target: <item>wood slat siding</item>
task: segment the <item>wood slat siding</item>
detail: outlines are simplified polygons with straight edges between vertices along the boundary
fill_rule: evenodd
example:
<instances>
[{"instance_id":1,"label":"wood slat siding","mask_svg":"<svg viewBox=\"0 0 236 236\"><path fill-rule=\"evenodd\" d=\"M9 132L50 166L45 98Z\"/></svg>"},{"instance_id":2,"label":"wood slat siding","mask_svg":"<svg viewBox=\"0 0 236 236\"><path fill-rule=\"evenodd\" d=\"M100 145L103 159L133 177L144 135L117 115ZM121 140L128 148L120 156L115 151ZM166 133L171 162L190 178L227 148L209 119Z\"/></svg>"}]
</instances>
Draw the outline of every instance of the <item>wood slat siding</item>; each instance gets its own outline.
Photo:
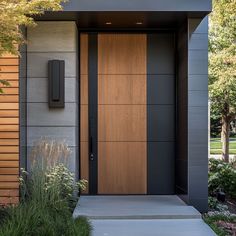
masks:
<instances>
[{"instance_id":1,"label":"wood slat siding","mask_svg":"<svg viewBox=\"0 0 236 236\"><path fill-rule=\"evenodd\" d=\"M0 204L17 204L19 200L19 58L16 56L6 54L0 57L0 79L6 80L10 83L10 87L7 87L0 85L1 88L3 88L4 94L0 94Z\"/></svg>"}]
</instances>

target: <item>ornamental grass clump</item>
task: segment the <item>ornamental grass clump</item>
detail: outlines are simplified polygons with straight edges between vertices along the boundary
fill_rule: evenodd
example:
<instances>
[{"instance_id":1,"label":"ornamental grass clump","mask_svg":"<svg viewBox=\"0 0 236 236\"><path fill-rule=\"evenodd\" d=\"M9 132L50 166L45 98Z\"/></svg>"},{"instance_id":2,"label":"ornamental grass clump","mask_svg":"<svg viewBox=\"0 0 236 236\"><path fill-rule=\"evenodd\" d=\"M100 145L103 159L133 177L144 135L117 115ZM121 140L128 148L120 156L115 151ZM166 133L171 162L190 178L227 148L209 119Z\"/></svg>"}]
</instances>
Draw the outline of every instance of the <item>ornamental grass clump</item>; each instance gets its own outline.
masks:
<instances>
[{"instance_id":1,"label":"ornamental grass clump","mask_svg":"<svg viewBox=\"0 0 236 236\"><path fill-rule=\"evenodd\" d=\"M23 170L21 179L22 183L22 194L23 198L29 198L34 201L45 204L45 203L49 204L60 205L62 201L68 203L70 207L75 207L73 203L77 202L77 194L80 190L84 190L86 186L86 180L81 180L76 183L74 174L67 168L71 151L67 144L64 142L58 142L54 140L49 140L44 138L39 141L35 143L31 153L31 169L29 174Z\"/></svg>"}]
</instances>

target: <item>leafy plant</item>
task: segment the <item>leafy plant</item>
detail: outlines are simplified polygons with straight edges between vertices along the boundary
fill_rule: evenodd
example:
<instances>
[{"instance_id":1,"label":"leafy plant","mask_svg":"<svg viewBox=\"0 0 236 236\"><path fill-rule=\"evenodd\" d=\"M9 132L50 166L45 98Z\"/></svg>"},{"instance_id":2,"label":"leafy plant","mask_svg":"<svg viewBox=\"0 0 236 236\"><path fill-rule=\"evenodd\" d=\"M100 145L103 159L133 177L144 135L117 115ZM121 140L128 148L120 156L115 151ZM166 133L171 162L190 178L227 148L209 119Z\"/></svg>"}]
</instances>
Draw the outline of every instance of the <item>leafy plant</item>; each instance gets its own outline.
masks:
<instances>
[{"instance_id":1,"label":"leafy plant","mask_svg":"<svg viewBox=\"0 0 236 236\"><path fill-rule=\"evenodd\" d=\"M75 207L74 206L78 199L79 198L75 197L76 192L80 191L81 190L85 190L87 181L85 180L81 180L77 182L74 181L75 177L74 176L63 164L60 164L55 166L46 173L46 181L45 185L46 191L51 192L52 195L54 195L54 200L58 199L58 200L62 199L72 204L71 207Z\"/></svg>"},{"instance_id":2,"label":"leafy plant","mask_svg":"<svg viewBox=\"0 0 236 236\"><path fill-rule=\"evenodd\" d=\"M57 11L62 10L61 3L67 1L65 0L29 0L31 1L23 0L0 0L0 56L5 53L16 54L14 55L19 55L19 51L18 49L22 44L26 43L22 29L22 27L36 26L33 16L42 14L46 11ZM9 82L6 80L0 80L0 85L9 86ZM3 89L0 87L0 94L3 93Z\"/></svg>"},{"instance_id":3,"label":"leafy plant","mask_svg":"<svg viewBox=\"0 0 236 236\"><path fill-rule=\"evenodd\" d=\"M23 0L0 0L0 55L4 52L8 52L14 54L18 54L18 47L15 45L20 45L25 42L22 31L21 26L26 27L31 26L35 26L35 22L33 16L42 14L46 11L58 11L62 10L61 3L66 1L64 0L33 0L29 1Z\"/></svg>"},{"instance_id":4,"label":"leafy plant","mask_svg":"<svg viewBox=\"0 0 236 236\"><path fill-rule=\"evenodd\" d=\"M211 209L216 209L219 202L218 201L215 197L208 197L208 207Z\"/></svg>"},{"instance_id":5,"label":"leafy plant","mask_svg":"<svg viewBox=\"0 0 236 236\"><path fill-rule=\"evenodd\" d=\"M0 79L0 85L7 87L11 86L10 85L10 83L6 80L4 80ZM0 86L0 94L4 93L3 92L3 90Z\"/></svg>"},{"instance_id":6,"label":"leafy plant","mask_svg":"<svg viewBox=\"0 0 236 236\"><path fill-rule=\"evenodd\" d=\"M236 170L233 165L233 163L226 163L222 160L210 159L209 162L209 179L208 183L209 193L214 196L220 189L224 190L227 194L233 197L236 197Z\"/></svg>"}]
</instances>

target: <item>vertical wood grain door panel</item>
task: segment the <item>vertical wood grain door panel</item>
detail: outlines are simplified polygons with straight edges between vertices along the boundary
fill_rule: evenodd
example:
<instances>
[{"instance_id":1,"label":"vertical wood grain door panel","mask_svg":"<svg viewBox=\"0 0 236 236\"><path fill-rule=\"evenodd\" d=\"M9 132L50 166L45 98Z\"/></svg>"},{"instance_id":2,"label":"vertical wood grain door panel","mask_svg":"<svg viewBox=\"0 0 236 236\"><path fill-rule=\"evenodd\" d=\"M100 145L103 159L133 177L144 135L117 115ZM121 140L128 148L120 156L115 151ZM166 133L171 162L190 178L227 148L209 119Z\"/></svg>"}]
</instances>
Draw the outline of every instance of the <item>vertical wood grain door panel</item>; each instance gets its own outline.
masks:
<instances>
[{"instance_id":1,"label":"vertical wood grain door panel","mask_svg":"<svg viewBox=\"0 0 236 236\"><path fill-rule=\"evenodd\" d=\"M109 142L138 142L142 141L145 142L147 138L146 135L146 105L99 105L98 110L98 141Z\"/></svg>"},{"instance_id":2,"label":"vertical wood grain door panel","mask_svg":"<svg viewBox=\"0 0 236 236\"><path fill-rule=\"evenodd\" d=\"M146 46L147 42L145 34L120 34L99 34L98 37L98 74L102 74L117 75L121 74L124 75L136 75L134 74L141 75L146 75L147 68L146 61L146 54L147 48Z\"/></svg>"},{"instance_id":3,"label":"vertical wood grain door panel","mask_svg":"<svg viewBox=\"0 0 236 236\"><path fill-rule=\"evenodd\" d=\"M146 92L146 34L98 34L98 194L146 194L147 190L147 135Z\"/></svg>"},{"instance_id":4,"label":"vertical wood grain door panel","mask_svg":"<svg viewBox=\"0 0 236 236\"><path fill-rule=\"evenodd\" d=\"M133 75L129 74L131 75L98 75L99 84L98 82L99 89L98 104L122 105L126 104L129 105L146 105L146 75Z\"/></svg>"},{"instance_id":5,"label":"vertical wood grain door panel","mask_svg":"<svg viewBox=\"0 0 236 236\"><path fill-rule=\"evenodd\" d=\"M98 142L99 150L98 148L99 163L98 168L99 190L99 194L145 194L147 189L146 174L146 168L147 170L146 161L146 142Z\"/></svg>"},{"instance_id":6,"label":"vertical wood grain door panel","mask_svg":"<svg viewBox=\"0 0 236 236\"><path fill-rule=\"evenodd\" d=\"M98 134L97 145L97 185L98 190L97 194L147 194L147 96L146 92L147 88L147 61L147 38L146 34L136 34L102 33L97 35L97 107L97 130ZM84 33L80 37L80 125L80 177L86 179L90 182L91 172L90 148L90 128L89 97L95 94L89 94L89 75L89 55L90 47L88 34ZM88 189L82 193L89 194Z\"/></svg>"}]
</instances>

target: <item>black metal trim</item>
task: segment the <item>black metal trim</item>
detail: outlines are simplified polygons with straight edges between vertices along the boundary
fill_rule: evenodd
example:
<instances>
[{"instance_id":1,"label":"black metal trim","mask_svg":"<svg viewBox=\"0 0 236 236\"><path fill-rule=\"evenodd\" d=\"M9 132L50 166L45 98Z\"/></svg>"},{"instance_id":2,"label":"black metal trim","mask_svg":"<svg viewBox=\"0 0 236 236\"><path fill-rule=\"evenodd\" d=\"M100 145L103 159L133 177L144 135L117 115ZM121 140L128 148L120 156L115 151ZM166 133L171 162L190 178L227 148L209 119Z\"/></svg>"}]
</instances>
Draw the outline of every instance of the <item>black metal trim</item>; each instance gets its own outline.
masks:
<instances>
[{"instance_id":1,"label":"black metal trim","mask_svg":"<svg viewBox=\"0 0 236 236\"><path fill-rule=\"evenodd\" d=\"M81 135L80 137L81 127L80 125L81 121L80 115L81 113L81 108L80 104L81 102L80 95L81 97L80 74L81 69L80 62L80 52L81 48L80 43L80 36L79 27L77 23L76 22L77 32L77 46L76 48L78 68L76 75L76 79L78 80L78 83L76 83L76 88L78 92L77 95L78 102L77 103L78 114L77 115L78 120L77 131L76 129L78 139L77 142L76 156L76 167L77 169L75 173L76 174L76 178L77 182L80 178L81 180L81 175L80 154L80 149ZM79 191L78 193L79 197L81 195L81 191Z\"/></svg>"},{"instance_id":2,"label":"black metal trim","mask_svg":"<svg viewBox=\"0 0 236 236\"><path fill-rule=\"evenodd\" d=\"M174 33L175 36L176 34L176 29L158 29L160 28L152 29L148 28L142 29L124 28L116 29L118 28L96 29L87 28L89 29L81 28L80 29L78 25L78 33L80 39L81 32L82 33L87 33L88 35L89 42L88 46L89 54L88 52L89 57L90 58L92 52L91 48L90 50L90 45L94 48L96 56L94 54L93 56L93 60L95 57L97 61L98 55L98 43L97 39L98 33L120 33L118 34L127 33L135 33L133 34L140 33L148 34L151 33ZM89 171L89 194L92 195L97 195L98 193L98 154L97 152L98 148L97 143L97 139L98 131L96 126L96 155L94 160L91 166L91 161L90 160ZM97 73L98 69L97 66L98 61L95 62L96 69L95 67L96 75L93 76L96 77L96 89L91 95L90 91L90 87L89 90L89 105L90 103L91 96L96 98L97 99L98 99L97 80ZM91 77L92 67L90 67L90 59L89 59L89 67L88 71L89 75L89 85L91 82L90 77ZM80 153L79 156L79 177L81 177L81 162ZM97 125L97 119L98 111L96 106L96 121L92 122ZM147 194L140 194L143 195L156 195L147 192ZM79 62L79 69L81 65L80 59ZM79 99L79 108L80 106L80 97ZM136 194L127 194L130 195L138 195ZM95 84L92 83L92 84L95 88ZM79 120L79 127L81 125ZM79 143L79 149L80 147L80 141ZM147 172L148 170L148 164L147 166ZM79 88L80 86L80 81L79 83ZM79 138L80 136L80 131L79 133ZM96 172L92 173L90 173L94 171ZM79 77L80 79L80 75L79 73ZM96 99L96 103L97 105L97 101ZM80 112L80 107L79 110ZM95 149L94 152L95 154Z\"/></svg>"},{"instance_id":3,"label":"black metal trim","mask_svg":"<svg viewBox=\"0 0 236 236\"><path fill-rule=\"evenodd\" d=\"M20 47L20 51L21 57L19 57L19 74L18 78L19 84L19 96L18 94L19 102L19 115L20 113L19 120L19 141L20 139L19 146L19 158L18 162L20 167L18 171L20 177L21 173L21 168L25 169L27 172L28 168L27 153L28 148L27 143L27 104L27 94L26 90L27 86L27 65L28 65L27 58L27 45L22 45L24 46ZM27 39L28 35L28 31L26 27L22 27L21 29L24 35L25 39ZM22 154L23 150L25 152L23 157L22 158ZM24 91L22 93L22 87L24 87ZM22 124L22 121L24 121L24 124ZM21 144L23 143L24 145Z\"/></svg>"},{"instance_id":4,"label":"black metal trim","mask_svg":"<svg viewBox=\"0 0 236 236\"><path fill-rule=\"evenodd\" d=\"M123 33L125 34L130 33L128 34L144 33L148 34L149 33L166 32L177 32L178 29L174 28L81 28L79 29L81 33L95 33L93 32L100 33L117 33L121 34Z\"/></svg>"},{"instance_id":5,"label":"black metal trim","mask_svg":"<svg viewBox=\"0 0 236 236\"><path fill-rule=\"evenodd\" d=\"M114 33L123 34L121 33L127 34L127 33L131 34L135 34L140 33L140 34L145 33L143 34L154 33L165 33L178 32L178 29L174 28L152 28L145 28L141 29L133 28L116 28L112 27L114 28L80 28L79 30L79 34L83 33L92 34L97 34L97 35L101 33Z\"/></svg>"},{"instance_id":6,"label":"black metal trim","mask_svg":"<svg viewBox=\"0 0 236 236\"><path fill-rule=\"evenodd\" d=\"M97 154L98 148L97 142L98 140L98 132L97 128L98 118L98 65L98 50L97 33L89 33L88 36L88 82L89 106L88 110L89 114L89 167L89 194L93 195L97 195L98 183L98 152Z\"/></svg>"}]
</instances>

